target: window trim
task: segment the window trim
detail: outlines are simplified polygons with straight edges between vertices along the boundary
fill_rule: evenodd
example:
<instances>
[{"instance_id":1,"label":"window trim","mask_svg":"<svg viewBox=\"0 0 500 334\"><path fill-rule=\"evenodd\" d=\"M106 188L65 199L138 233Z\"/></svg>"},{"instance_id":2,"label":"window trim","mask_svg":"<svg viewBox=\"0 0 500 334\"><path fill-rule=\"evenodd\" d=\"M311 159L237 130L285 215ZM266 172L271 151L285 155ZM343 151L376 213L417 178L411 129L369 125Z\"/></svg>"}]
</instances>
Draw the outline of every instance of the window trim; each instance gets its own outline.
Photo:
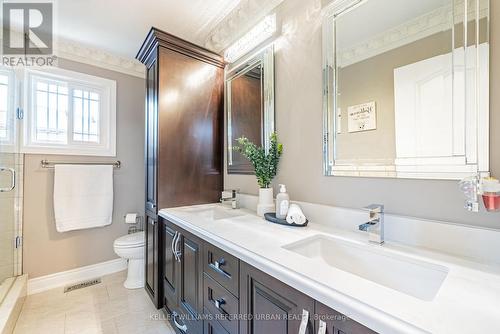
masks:
<instances>
[{"instance_id":1,"label":"window trim","mask_svg":"<svg viewBox=\"0 0 500 334\"><path fill-rule=\"evenodd\" d=\"M24 96L25 116L23 122L23 134L21 140L21 153L42 154L80 155L91 156L116 156L116 82L113 80L63 69L55 68L45 70L43 69L26 69L24 75ZM42 143L34 141L34 95L37 92L33 89L34 81L37 78L68 82L68 126L67 130L68 140L66 144L54 143ZM91 89L100 93L100 136L101 143L97 144L77 142L73 140L73 107L72 90L80 88Z\"/></svg>"},{"instance_id":2,"label":"window trim","mask_svg":"<svg viewBox=\"0 0 500 334\"><path fill-rule=\"evenodd\" d=\"M18 129L16 119L17 118L16 111L16 101L17 97L16 76L14 70L4 66L0 66L0 73L7 75L8 79L8 93L7 116L7 128L10 129L10 134L6 140L1 140L0 138L1 151L7 153L11 153L16 152L16 146L18 134Z\"/></svg>"}]
</instances>

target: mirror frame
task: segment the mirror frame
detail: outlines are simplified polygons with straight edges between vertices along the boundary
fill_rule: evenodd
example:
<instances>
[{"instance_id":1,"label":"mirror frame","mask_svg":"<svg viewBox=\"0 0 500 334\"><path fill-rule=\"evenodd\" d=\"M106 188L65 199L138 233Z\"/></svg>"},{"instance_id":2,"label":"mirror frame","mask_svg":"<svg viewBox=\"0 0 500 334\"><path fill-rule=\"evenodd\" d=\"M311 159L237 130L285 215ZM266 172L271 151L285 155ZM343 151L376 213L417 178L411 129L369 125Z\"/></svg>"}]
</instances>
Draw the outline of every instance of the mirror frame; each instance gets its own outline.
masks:
<instances>
[{"instance_id":1,"label":"mirror frame","mask_svg":"<svg viewBox=\"0 0 500 334\"><path fill-rule=\"evenodd\" d=\"M275 131L275 124L274 69L274 47L272 44L257 52L233 64L226 66L225 71L225 83L224 87L225 93L226 136L226 141L227 161L226 165L228 174L241 174L254 175L254 169L239 168L232 165L232 155L233 149L231 135L231 81L245 74L259 64L263 67L263 71L264 79L262 85L262 96L263 100L262 107L262 122L261 126L262 134L262 143L267 154L269 150L271 134Z\"/></svg>"},{"instance_id":2,"label":"mirror frame","mask_svg":"<svg viewBox=\"0 0 500 334\"><path fill-rule=\"evenodd\" d=\"M336 18L344 14L370 0L334 0L322 10L323 20L322 34L323 68L323 171L325 176L344 176L413 179L435 179L458 180L468 176L479 174L485 176L489 175L489 117L490 112L489 103L489 87L480 87L476 84L474 98L478 99L480 89L484 89L481 93L488 111L485 116L479 114L477 103L474 105L477 122L477 137L476 142L477 162L468 164L465 157L465 163L447 166L439 165L410 166L400 173L396 169L396 163L390 166L384 165L369 164L365 165L343 164L335 160L336 152L335 139L336 135L337 109L336 62L335 22ZM468 12L469 0L451 0L453 7L461 9L463 17L456 21L457 13L452 24L459 23L469 19ZM490 0L477 0L474 10L479 9L482 2L487 3L487 43L490 48L490 16L489 11L491 7ZM465 63L475 63L474 69L478 69L479 59L472 61L465 55ZM471 20L478 25L481 10L477 10L475 17ZM489 78L490 59L488 55L487 65ZM452 170L442 170L447 167Z\"/></svg>"}]
</instances>

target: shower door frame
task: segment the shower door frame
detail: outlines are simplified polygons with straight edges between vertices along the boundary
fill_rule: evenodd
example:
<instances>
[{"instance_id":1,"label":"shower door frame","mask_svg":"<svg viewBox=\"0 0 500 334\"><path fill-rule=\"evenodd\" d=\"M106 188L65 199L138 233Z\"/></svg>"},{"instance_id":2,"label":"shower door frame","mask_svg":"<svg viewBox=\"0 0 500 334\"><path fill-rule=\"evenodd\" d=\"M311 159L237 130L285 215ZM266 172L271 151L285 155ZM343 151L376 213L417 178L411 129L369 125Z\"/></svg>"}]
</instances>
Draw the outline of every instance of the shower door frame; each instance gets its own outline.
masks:
<instances>
[{"instance_id":1,"label":"shower door frame","mask_svg":"<svg viewBox=\"0 0 500 334\"><path fill-rule=\"evenodd\" d=\"M14 224L12 239L13 250L12 255L12 269L13 277L19 276L23 274L23 205L24 155L20 151L20 130L23 117L22 89L23 83L23 79L22 70L18 70L7 68L0 66L1 72L8 73L9 79L8 85L12 90L9 94L8 114L10 112L10 118L8 115L8 124L13 132L9 142L5 143L0 143L0 154L6 159L0 159L0 166L7 169L1 172L8 172L15 173L12 175L13 185L13 189L1 192L2 193L13 192L12 204L13 208L13 221L8 223Z\"/></svg>"}]
</instances>

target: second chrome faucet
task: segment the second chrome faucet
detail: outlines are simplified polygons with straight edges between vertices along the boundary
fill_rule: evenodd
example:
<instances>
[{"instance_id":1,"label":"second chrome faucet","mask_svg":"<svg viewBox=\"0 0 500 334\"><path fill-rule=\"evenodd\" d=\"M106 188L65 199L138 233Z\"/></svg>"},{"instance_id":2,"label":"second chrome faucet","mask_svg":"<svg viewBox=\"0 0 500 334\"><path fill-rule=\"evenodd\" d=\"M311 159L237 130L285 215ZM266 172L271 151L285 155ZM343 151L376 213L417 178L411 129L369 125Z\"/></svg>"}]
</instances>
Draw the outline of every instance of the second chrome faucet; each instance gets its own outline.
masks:
<instances>
[{"instance_id":1,"label":"second chrome faucet","mask_svg":"<svg viewBox=\"0 0 500 334\"><path fill-rule=\"evenodd\" d=\"M232 209L239 209L239 204L237 196L237 194L239 191L238 189L229 190L231 191L231 197L221 197L220 199L220 203L223 203L227 201L231 201L231 205Z\"/></svg>"}]
</instances>

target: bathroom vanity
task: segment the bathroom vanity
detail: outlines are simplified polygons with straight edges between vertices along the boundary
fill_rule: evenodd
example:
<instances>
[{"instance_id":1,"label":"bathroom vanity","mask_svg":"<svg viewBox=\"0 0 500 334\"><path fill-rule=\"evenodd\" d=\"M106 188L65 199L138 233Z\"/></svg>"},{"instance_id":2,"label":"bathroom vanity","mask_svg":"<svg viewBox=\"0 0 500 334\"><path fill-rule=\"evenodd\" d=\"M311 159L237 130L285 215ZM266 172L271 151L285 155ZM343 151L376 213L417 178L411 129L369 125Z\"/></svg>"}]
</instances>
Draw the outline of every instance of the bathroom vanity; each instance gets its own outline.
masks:
<instances>
[{"instance_id":1,"label":"bathroom vanity","mask_svg":"<svg viewBox=\"0 0 500 334\"><path fill-rule=\"evenodd\" d=\"M334 222L330 224L316 223L313 219L307 228L285 227L269 223L245 208L236 210L218 204L211 204L159 210L159 219L164 243L161 281L164 286L164 311L169 314L172 325L181 333L403 333L500 332L500 267L428 250L389 241L382 245L369 244L365 232L346 229ZM498 233L494 232L493 238L498 238ZM346 214L345 220L353 219Z\"/></svg>"},{"instance_id":2,"label":"bathroom vanity","mask_svg":"<svg viewBox=\"0 0 500 334\"><path fill-rule=\"evenodd\" d=\"M252 265L242 260L231 251L226 251L216 246L201 234L195 235L180 226L186 226L177 219L162 211L160 215L160 223L165 244L163 270L164 311L170 315L173 326L181 333L273 333L278 334L319 332L320 324L325 327L325 333L363 334L375 332L290 286ZM209 219L219 220L239 215L218 206L202 206L198 212ZM300 326L305 326L302 332Z\"/></svg>"}]
</instances>

